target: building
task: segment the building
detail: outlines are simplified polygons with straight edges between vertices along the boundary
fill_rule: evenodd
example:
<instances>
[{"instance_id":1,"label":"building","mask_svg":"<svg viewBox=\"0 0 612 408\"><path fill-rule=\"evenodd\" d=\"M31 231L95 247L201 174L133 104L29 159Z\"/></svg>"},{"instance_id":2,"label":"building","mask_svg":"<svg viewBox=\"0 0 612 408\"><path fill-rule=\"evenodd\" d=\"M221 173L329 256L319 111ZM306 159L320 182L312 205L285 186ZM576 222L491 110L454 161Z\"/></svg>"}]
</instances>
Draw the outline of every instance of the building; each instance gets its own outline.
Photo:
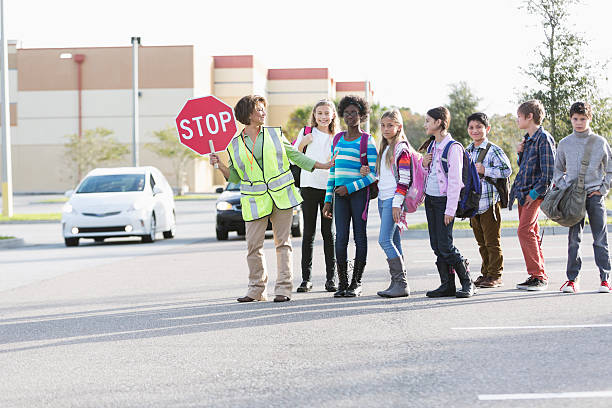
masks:
<instances>
[{"instance_id":1,"label":"building","mask_svg":"<svg viewBox=\"0 0 612 408\"><path fill-rule=\"evenodd\" d=\"M132 146L132 47L102 47L29 49L19 48L15 41L9 43L9 69L13 173L13 189L16 193L35 192L60 192L73 188L78 181L73 168L67 160L65 145L68 135L99 127L111 129L117 141ZM152 132L174 126L174 119L187 99L213 94L232 106L245 94L262 94L268 99L268 124L284 125L292 111L299 106L311 104L324 97L335 99L349 93L367 95L365 82L335 82L327 68L268 69L252 55L222 56L203 55L192 45L178 46L141 46L139 53L139 111L140 165L156 165L176 188L176 171L170 159L158 157L146 148L146 144L156 142ZM212 191L215 185L223 184L223 177L212 170L206 159L191 162L186 170L187 190L192 191ZM131 155L126 155L121 161L107 165L131 165ZM367 93L371 101L373 95L371 91Z\"/></svg>"}]
</instances>

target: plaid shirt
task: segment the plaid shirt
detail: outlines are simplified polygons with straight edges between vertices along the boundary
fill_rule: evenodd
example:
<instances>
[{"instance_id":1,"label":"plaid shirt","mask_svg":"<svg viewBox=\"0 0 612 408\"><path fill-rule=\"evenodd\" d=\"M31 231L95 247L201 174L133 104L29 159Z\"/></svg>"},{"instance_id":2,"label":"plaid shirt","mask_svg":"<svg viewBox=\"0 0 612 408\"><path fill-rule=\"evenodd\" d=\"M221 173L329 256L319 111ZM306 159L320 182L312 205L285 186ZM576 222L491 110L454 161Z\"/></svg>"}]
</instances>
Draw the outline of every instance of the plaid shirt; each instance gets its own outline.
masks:
<instances>
[{"instance_id":1,"label":"plaid shirt","mask_svg":"<svg viewBox=\"0 0 612 408\"><path fill-rule=\"evenodd\" d=\"M483 160L482 164L485 168L485 174L481 178L482 193L479 203L479 209L477 215L485 212L500 199L496 188L484 179L484 176L494 178L508 178L512 173L510 161L504 151L498 146L490 142L486 139L476 148L472 142L466 149L466 151L474 162L476 162L481 151L485 150L488 144L492 144Z\"/></svg>"},{"instance_id":2,"label":"plaid shirt","mask_svg":"<svg viewBox=\"0 0 612 408\"><path fill-rule=\"evenodd\" d=\"M552 180L554 171L555 153L555 142L551 135L540 126L536 132L530 137L527 133L524 137L524 147L518 158L519 170L511 189L509 203L509 209L511 209L515 198L520 205L524 205L526 196L533 190L532 199L535 195L536 198L544 196L549 190Z\"/></svg>"}]
</instances>

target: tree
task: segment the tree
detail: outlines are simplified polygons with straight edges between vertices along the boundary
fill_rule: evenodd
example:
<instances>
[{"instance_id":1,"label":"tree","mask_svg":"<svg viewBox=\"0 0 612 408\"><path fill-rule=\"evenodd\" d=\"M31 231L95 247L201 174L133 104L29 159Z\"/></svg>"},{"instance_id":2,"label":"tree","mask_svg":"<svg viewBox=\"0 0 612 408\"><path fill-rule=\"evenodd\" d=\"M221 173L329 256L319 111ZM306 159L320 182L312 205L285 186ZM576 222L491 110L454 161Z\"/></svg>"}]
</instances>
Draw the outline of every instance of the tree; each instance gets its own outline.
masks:
<instances>
[{"instance_id":1,"label":"tree","mask_svg":"<svg viewBox=\"0 0 612 408\"><path fill-rule=\"evenodd\" d=\"M410 108L399 108L400 112L402 115L404 131L409 142L413 148L418 149L427 137L424 130L424 125L425 119L424 115L412 112Z\"/></svg>"},{"instance_id":2,"label":"tree","mask_svg":"<svg viewBox=\"0 0 612 408\"><path fill-rule=\"evenodd\" d=\"M301 129L305 126L310 126L310 119L313 107L313 105L307 105L305 106L299 107L292 112L288 120L283 129L284 134L288 140L292 141L296 139Z\"/></svg>"},{"instance_id":3,"label":"tree","mask_svg":"<svg viewBox=\"0 0 612 408\"><path fill-rule=\"evenodd\" d=\"M527 12L540 18L540 23L544 36L544 40L537 49L538 60L522 71L525 75L536 81L534 87L524 89L521 102L530 99L540 99L544 105L547 113L546 124L554 138L558 140L570 133L572 129L568 114L569 108L574 101L582 100L590 103L594 109L593 131L600 133L610 129L612 116L609 98L601 97L597 84L598 72L603 72L607 64L592 64L585 59L584 50L588 44L584 38L570 30L568 19L571 6L578 4L581 0L525 0L523 6Z\"/></svg>"},{"instance_id":4,"label":"tree","mask_svg":"<svg viewBox=\"0 0 612 408\"><path fill-rule=\"evenodd\" d=\"M147 143L145 147L159 156L166 158L171 160L174 170L176 187L180 195L184 192L182 191L186 174L185 169L187 163L191 160L199 159L202 157L190 149L181 144L177 135L175 128L169 126L164 129L153 132L154 137L159 140L155 143Z\"/></svg>"},{"instance_id":5,"label":"tree","mask_svg":"<svg viewBox=\"0 0 612 408\"><path fill-rule=\"evenodd\" d=\"M467 127L466 123L467 117L473 113L477 112L477 106L481 98L476 97L465 82L460 82L457 84L451 84L451 91L449 94L449 103L447 106L451 114L451 122L448 130L456 141L457 140L465 146L472 141L467 133Z\"/></svg>"},{"instance_id":6,"label":"tree","mask_svg":"<svg viewBox=\"0 0 612 408\"><path fill-rule=\"evenodd\" d=\"M517 118L511 114L501 115L495 114L489 118L491 129L487 136L490 141L502 148L510 160L510 162L513 167L513 172L511 176L511 181L513 181L515 176L518 171L517 164L517 156L516 149L517 145L522 139L525 132L517 127Z\"/></svg>"},{"instance_id":7,"label":"tree","mask_svg":"<svg viewBox=\"0 0 612 408\"><path fill-rule=\"evenodd\" d=\"M76 134L66 135L68 142L64 144L66 151L66 155L74 169L77 177L77 182L81 180L82 176L92 169L98 167L101 163L119 160L129 152L129 148L112 137L113 131L99 126L98 128L85 130L81 138Z\"/></svg>"}]
</instances>

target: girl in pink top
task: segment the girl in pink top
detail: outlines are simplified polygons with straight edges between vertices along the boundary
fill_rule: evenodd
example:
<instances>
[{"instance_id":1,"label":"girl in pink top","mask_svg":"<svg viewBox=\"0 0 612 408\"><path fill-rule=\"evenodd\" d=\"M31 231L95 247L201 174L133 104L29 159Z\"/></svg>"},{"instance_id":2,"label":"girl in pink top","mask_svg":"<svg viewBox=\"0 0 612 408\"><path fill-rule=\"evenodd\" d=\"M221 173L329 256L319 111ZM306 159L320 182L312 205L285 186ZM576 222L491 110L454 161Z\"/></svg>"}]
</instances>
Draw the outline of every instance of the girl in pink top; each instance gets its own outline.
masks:
<instances>
[{"instance_id":1,"label":"girl in pink top","mask_svg":"<svg viewBox=\"0 0 612 408\"><path fill-rule=\"evenodd\" d=\"M437 289L427 292L426 297L445 297L454 296L463 298L470 297L475 294L475 287L470 276L467 259L463 258L453 243L453 233L454 218L463 184L462 180L464 151L462 145L454 140L447 130L451 119L449 110L443 106L428 110L424 127L426 132L431 137L421 146L421 150L427 148L427 154L424 155L423 164L427 174L425 185L425 207L431 247L437 258L436 264L440 276L441 284ZM445 172L441 164L443 152L448 143L455 143L449 149L447 159L448 173ZM453 270L459 278L461 285L461 290L456 290Z\"/></svg>"}]
</instances>

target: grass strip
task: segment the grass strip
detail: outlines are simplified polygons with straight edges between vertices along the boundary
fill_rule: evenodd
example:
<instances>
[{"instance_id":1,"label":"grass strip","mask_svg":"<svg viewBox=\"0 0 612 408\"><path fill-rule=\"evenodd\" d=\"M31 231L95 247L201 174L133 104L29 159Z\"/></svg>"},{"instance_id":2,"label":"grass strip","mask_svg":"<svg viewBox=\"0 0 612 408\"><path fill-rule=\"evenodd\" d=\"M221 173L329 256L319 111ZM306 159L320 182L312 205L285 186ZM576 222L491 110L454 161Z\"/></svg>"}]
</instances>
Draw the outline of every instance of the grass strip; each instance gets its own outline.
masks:
<instances>
[{"instance_id":1,"label":"grass strip","mask_svg":"<svg viewBox=\"0 0 612 408\"><path fill-rule=\"evenodd\" d=\"M16 237L10 236L0 236L0 240L13 239Z\"/></svg>"},{"instance_id":2,"label":"grass strip","mask_svg":"<svg viewBox=\"0 0 612 408\"><path fill-rule=\"evenodd\" d=\"M0 222L15 221L57 221L61 220L61 213L34 213L32 214L14 214L13 216L9 217L4 216L0 215Z\"/></svg>"}]
</instances>

